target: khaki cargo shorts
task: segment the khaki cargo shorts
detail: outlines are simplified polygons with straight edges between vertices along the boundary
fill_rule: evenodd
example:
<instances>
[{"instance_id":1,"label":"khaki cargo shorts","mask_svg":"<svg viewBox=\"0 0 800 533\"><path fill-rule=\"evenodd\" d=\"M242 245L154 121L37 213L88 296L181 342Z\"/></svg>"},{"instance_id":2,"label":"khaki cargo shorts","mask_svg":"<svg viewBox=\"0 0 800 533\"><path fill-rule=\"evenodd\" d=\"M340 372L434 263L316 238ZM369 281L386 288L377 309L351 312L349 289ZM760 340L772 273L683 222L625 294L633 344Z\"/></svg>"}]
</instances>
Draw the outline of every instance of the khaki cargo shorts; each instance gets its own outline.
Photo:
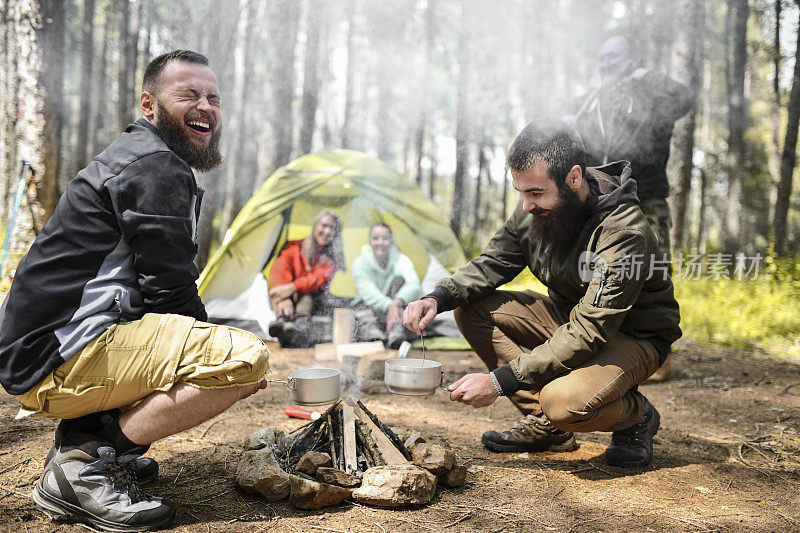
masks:
<instances>
[{"instance_id":1,"label":"khaki cargo shorts","mask_svg":"<svg viewBox=\"0 0 800 533\"><path fill-rule=\"evenodd\" d=\"M182 315L149 313L139 320L113 325L55 370L31 390L16 397L22 406L17 417L34 416L69 419L100 411L128 406L156 391L167 391L178 381L202 388L220 388L253 384L262 379L269 370L269 350L257 336L244 330L202 322Z\"/></svg>"}]
</instances>

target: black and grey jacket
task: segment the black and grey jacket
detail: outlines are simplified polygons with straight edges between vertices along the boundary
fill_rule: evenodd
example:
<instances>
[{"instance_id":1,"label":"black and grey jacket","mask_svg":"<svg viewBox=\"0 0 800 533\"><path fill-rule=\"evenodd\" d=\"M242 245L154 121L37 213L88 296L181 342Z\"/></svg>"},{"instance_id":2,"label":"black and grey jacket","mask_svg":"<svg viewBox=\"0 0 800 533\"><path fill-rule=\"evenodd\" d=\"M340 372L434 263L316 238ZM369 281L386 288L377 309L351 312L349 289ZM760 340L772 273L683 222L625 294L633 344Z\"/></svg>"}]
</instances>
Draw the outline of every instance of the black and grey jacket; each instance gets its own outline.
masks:
<instances>
[{"instance_id":1,"label":"black and grey jacket","mask_svg":"<svg viewBox=\"0 0 800 533\"><path fill-rule=\"evenodd\" d=\"M29 390L114 323L141 318L147 312L182 314L206 321L207 316L196 287L198 271L193 262L196 251L196 232L201 194L191 168L165 145L153 124L140 118L71 181L50 218L17 269L11 289L0 311L0 383L10 394L19 395Z\"/></svg>"}]
</instances>

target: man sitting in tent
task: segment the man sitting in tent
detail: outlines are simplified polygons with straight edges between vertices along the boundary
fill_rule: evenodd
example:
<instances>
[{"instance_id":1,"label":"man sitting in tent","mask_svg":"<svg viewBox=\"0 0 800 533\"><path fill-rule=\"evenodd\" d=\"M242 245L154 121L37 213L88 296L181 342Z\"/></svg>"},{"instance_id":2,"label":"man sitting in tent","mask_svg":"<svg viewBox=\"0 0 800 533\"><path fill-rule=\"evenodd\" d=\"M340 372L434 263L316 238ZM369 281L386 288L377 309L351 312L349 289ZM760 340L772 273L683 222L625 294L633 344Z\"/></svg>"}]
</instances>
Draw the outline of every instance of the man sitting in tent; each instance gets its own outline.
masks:
<instances>
[{"instance_id":1,"label":"man sitting in tent","mask_svg":"<svg viewBox=\"0 0 800 533\"><path fill-rule=\"evenodd\" d=\"M402 324L402 316L406 305L421 295L421 285L411 260L397 249L393 241L392 229L386 223L377 223L370 228L369 243L362 246L362 254L353 262L353 277L357 295L354 301L358 326L357 339L364 341L383 340L389 348L396 348L413 333L406 329Z\"/></svg>"},{"instance_id":2,"label":"man sitting in tent","mask_svg":"<svg viewBox=\"0 0 800 533\"><path fill-rule=\"evenodd\" d=\"M269 326L268 333L273 337L277 337L282 347L295 348L309 347L320 342L329 341L331 327L319 323L315 328L311 319L312 315L328 315L332 312L327 288L337 269L347 270L343 258L341 234L341 218L330 210L323 210L318 215L312 227L311 235L301 240L287 242L269 273L269 293L277 318Z\"/></svg>"},{"instance_id":3,"label":"man sitting in tent","mask_svg":"<svg viewBox=\"0 0 800 533\"><path fill-rule=\"evenodd\" d=\"M491 372L468 374L450 386L452 400L479 407L489 406L500 396L508 396L525 417L509 430L485 432L481 441L492 451L569 451L578 447L573 432L613 431L611 445L605 453L608 463L623 467L645 466L652 460L652 441L661 421L658 411L636 388L665 360L671 344L680 337L679 311L667 265L657 263L658 240L639 206L630 166L624 161L597 168L585 168L584 144L576 131L560 123L527 126L512 143L506 161L521 200L511 218L500 229L480 255L450 277L440 281L433 292L406 307L404 325L420 333L438 312L455 308L456 322L467 340ZM499 291L495 288L511 280L526 266L548 287L548 296L532 292Z\"/></svg>"}]
</instances>

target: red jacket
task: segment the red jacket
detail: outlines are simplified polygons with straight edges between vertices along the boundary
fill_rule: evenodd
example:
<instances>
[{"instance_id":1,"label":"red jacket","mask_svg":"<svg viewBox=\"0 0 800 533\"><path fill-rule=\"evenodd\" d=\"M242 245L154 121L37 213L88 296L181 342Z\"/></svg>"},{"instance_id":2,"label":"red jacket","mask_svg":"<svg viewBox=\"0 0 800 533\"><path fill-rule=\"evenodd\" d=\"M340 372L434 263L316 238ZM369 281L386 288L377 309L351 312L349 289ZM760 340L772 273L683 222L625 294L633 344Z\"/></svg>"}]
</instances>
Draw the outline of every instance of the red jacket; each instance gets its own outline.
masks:
<instances>
[{"instance_id":1,"label":"red jacket","mask_svg":"<svg viewBox=\"0 0 800 533\"><path fill-rule=\"evenodd\" d=\"M287 242L280 254L273 264L269 274L269 287L275 287L292 282L298 294L312 293L325 290L337 268L331 258L323 254L318 255L316 263L312 266L308 264L308 260L303 251L301 240Z\"/></svg>"}]
</instances>

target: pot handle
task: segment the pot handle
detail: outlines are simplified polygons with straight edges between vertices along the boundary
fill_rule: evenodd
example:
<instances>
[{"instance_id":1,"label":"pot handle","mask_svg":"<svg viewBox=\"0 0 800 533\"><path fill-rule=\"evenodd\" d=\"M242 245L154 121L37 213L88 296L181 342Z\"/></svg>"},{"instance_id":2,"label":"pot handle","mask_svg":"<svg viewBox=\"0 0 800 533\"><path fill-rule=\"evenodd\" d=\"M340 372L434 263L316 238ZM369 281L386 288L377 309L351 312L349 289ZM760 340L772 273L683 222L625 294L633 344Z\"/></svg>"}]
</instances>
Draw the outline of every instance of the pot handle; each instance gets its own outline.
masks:
<instances>
[{"instance_id":1,"label":"pot handle","mask_svg":"<svg viewBox=\"0 0 800 533\"><path fill-rule=\"evenodd\" d=\"M289 381L290 379L293 385L295 383L294 382L293 378L290 378L286 381L278 379L267 379L266 381L269 383L278 383L282 384L291 390L293 390L293 387L289 385Z\"/></svg>"},{"instance_id":2,"label":"pot handle","mask_svg":"<svg viewBox=\"0 0 800 533\"><path fill-rule=\"evenodd\" d=\"M448 389L448 385L445 385L444 382L444 372L442 369L441 373L440 388L445 391L449 393L452 392Z\"/></svg>"}]
</instances>

